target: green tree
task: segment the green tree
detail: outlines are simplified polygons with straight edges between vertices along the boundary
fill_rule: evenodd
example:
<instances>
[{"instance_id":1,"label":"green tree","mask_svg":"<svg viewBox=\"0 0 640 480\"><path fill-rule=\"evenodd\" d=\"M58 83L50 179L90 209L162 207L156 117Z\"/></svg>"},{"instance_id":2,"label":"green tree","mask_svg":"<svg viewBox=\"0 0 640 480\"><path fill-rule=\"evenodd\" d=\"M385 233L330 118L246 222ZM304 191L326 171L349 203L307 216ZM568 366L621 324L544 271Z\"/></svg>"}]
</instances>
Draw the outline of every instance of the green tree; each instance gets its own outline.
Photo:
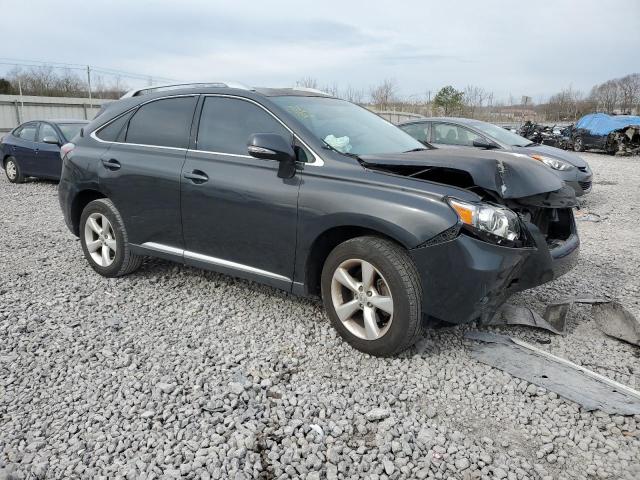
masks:
<instances>
[{"instance_id":1,"label":"green tree","mask_svg":"<svg viewBox=\"0 0 640 480\"><path fill-rule=\"evenodd\" d=\"M453 87L449 85L442 88L435 96L433 102L435 106L443 109L445 115L461 110L463 106L463 100L464 92L457 90Z\"/></svg>"},{"instance_id":2,"label":"green tree","mask_svg":"<svg viewBox=\"0 0 640 480\"><path fill-rule=\"evenodd\" d=\"M10 82L4 78L0 78L0 94L11 94L12 92L12 86Z\"/></svg>"}]
</instances>

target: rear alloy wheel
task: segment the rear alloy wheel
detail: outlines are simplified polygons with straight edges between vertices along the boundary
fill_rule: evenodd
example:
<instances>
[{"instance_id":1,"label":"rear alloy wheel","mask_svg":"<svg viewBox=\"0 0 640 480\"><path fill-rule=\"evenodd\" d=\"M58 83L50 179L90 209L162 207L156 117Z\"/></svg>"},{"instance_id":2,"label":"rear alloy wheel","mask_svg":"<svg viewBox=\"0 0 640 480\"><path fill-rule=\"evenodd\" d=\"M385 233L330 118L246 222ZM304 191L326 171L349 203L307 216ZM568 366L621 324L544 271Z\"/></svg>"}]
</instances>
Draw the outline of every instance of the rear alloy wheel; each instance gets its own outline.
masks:
<instances>
[{"instance_id":1,"label":"rear alloy wheel","mask_svg":"<svg viewBox=\"0 0 640 480\"><path fill-rule=\"evenodd\" d=\"M338 245L329 255L323 268L321 283L323 301L332 324L345 340L358 350L377 356L388 356L397 354L414 344L421 335L421 308L422 290L419 276L413 263L404 249L390 240L374 237L358 237Z\"/></svg>"},{"instance_id":2,"label":"rear alloy wheel","mask_svg":"<svg viewBox=\"0 0 640 480\"><path fill-rule=\"evenodd\" d=\"M19 166L17 162L14 157L9 157L5 163L5 173L8 179L12 183L23 183L24 179Z\"/></svg>"},{"instance_id":3,"label":"rear alloy wheel","mask_svg":"<svg viewBox=\"0 0 640 480\"><path fill-rule=\"evenodd\" d=\"M584 150L584 146L583 139L580 137L576 137L574 140L574 150L577 152L583 152Z\"/></svg>"},{"instance_id":4,"label":"rear alloy wheel","mask_svg":"<svg viewBox=\"0 0 640 480\"><path fill-rule=\"evenodd\" d=\"M107 277L115 277L131 273L140 267L143 258L131 252L128 242L128 236L122 218L110 199L99 199L91 202L84 208L80 222L80 239L85 257L93 269L100 274Z\"/></svg>"}]
</instances>

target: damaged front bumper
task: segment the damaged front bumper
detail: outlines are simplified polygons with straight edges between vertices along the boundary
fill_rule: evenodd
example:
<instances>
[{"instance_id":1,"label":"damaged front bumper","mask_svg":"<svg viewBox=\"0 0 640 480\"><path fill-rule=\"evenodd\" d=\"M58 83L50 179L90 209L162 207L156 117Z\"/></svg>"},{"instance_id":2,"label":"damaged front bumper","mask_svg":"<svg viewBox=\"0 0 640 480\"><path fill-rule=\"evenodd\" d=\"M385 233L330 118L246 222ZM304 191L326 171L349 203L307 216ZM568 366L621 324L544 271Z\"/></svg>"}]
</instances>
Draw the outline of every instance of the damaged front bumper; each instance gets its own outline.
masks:
<instances>
[{"instance_id":1,"label":"damaged front bumper","mask_svg":"<svg viewBox=\"0 0 640 480\"><path fill-rule=\"evenodd\" d=\"M472 237L462 232L453 239L443 236L443 242L432 243L410 250L410 254L420 273L423 290L423 310L428 322L441 321L457 324L478 320L486 321L491 318L502 304L514 293L546 283L564 274L576 264L579 251L579 242L573 213L570 209L570 233L564 240L549 242L536 226L529 222L525 222L535 246L520 248L513 248L496 245Z\"/></svg>"}]
</instances>

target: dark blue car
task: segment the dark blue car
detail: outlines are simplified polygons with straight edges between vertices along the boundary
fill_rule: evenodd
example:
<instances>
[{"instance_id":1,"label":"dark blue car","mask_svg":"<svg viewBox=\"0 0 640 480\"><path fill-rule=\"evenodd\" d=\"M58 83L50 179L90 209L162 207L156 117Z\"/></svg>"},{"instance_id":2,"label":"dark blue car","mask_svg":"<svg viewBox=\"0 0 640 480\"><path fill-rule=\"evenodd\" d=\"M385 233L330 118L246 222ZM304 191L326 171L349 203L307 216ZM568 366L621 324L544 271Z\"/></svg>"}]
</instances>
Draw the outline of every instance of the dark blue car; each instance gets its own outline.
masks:
<instances>
[{"instance_id":1,"label":"dark blue car","mask_svg":"<svg viewBox=\"0 0 640 480\"><path fill-rule=\"evenodd\" d=\"M10 182L15 183L21 183L27 177L35 177L60 180L61 166L60 147L71 140L89 122L81 120L49 120L45 121L27 121L2 138L0 142L0 150L2 154L2 165Z\"/></svg>"}]
</instances>

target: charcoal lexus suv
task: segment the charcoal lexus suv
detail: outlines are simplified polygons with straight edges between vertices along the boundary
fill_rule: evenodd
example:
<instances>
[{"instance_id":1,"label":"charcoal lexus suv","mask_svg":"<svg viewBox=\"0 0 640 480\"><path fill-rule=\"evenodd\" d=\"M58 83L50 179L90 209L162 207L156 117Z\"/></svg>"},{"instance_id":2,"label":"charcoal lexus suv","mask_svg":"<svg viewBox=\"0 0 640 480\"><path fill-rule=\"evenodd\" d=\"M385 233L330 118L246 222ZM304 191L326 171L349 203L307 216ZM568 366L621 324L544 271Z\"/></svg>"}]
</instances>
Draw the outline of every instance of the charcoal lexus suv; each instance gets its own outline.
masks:
<instances>
[{"instance_id":1,"label":"charcoal lexus suv","mask_svg":"<svg viewBox=\"0 0 640 480\"><path fill-rule=\"evenodd\" d=\"M345 340L360 351L383 356L396 354L414 343L424 327L439 322L457 323L489 319L511 294L550 281L574 266L580 244L573 216L576 195L546 165L514 153L493 150L429 149L406 133L360 106L309 89L256 89L230 84L200 84L138 90L107 106L71 143L62 146L63 166L58 196L68 228L80 239L86 260L98 274L113 278L136 271L145 256L155 256L260 282L300 295L321 296L331 322Z\"/></svg>"}]
</instances>

